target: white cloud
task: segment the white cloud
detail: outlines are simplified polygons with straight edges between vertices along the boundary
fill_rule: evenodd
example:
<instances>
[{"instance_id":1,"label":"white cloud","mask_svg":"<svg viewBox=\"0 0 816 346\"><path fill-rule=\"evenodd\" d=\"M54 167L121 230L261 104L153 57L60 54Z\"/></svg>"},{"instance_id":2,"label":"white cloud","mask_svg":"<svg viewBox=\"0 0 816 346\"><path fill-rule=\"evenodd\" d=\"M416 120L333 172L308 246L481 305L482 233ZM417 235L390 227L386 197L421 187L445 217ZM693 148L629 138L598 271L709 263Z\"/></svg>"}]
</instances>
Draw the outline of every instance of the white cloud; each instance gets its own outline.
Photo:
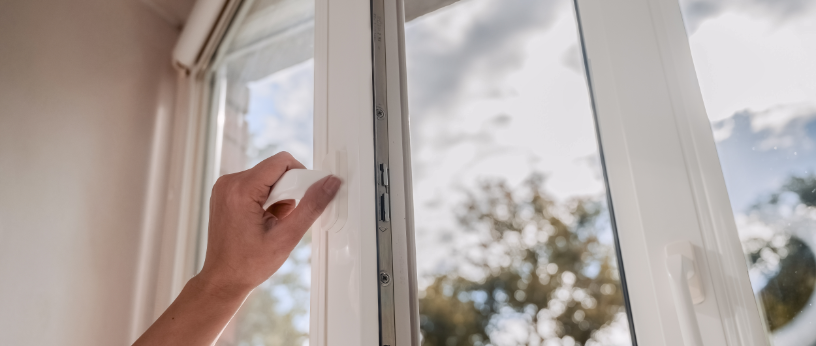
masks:
<instances>
[{"instance_id":1,"label":"white cloud","mask_svg":"<svg viewBox=\"0 0 816 346\"><path fill-rule=\"evenodd\" d=\"M313 102L314 98L313 75L313 59L280 71L258 81L249 83L250 96L249 109L246 117L249 133L251 137L247 154L250 166L277 152L287 151L308 167L312 167L313 139Z\"/></svg>"},{"instance_id":2,"label":"white cloud","mask_svg":"<svg viewBox=\"0 0 816 346\"><path fill-rule=\"evenodd\" d=\"M694 33L701 24L707 20L714 18L724 13L741 13L776 22L784 22L793 19L797 19L808 16L806 14L815 7L816 3L812 0L680 0L685 22L689 33Z\"/></svg>"},{"instance_id":3,"label":"white cloud","mask_svg":"<svg viewBox=\"0 0 816 346\"><path fill-rule=\"evenodd\" d=\"M816 26L812 18L795 18L783 23L777 23L768 17L762 18L738 12L727 12L702 24L690 38L691 49L708 115L714 121L726 118L742 110L760 111L770 109L780 105L813 103L816 98Z\"/></svg>"},{"instance_id":4,"label":"white cloud","mask_svg":"<svg viewBox=\"0 0 816 346\"><path fill-rule=\"evenodd\" d=\"M807 104L788 105L776 107L756 113L751 118L751 127L754 132L769 130L776 134L781 134L791 122L798 121L803 121L807 122L809 119L816 118L816 102L811 104Z\"/></svg>"}]
</instances>

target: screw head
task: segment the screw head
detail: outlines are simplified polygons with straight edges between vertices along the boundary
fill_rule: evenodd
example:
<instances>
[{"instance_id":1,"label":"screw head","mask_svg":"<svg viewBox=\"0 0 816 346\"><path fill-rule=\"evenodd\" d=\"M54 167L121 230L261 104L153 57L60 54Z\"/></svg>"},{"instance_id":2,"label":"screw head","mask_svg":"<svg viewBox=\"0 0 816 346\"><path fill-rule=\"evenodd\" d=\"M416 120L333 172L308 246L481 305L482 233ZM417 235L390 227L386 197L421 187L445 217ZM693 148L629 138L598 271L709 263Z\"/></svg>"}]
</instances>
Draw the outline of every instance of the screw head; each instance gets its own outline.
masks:
<instances>
[{"instance_id":1,"label":"screw head","mask_svg":"<svg viewBox=\"0 0 816 346\"><path fill-rule=\"evenodd\" d=\"M391 275L384 271L381 271L379 274L379 280L382 286L388 286L391 282Z\"/></svg>"},{"instance_id":2,"label":"screw head","mask_svg":"<svg viewBox=\"0 0 816 346\"><path fill-rule=\"evenodd\" d=\"M385 114L383 109L379 107L377 107L375 112L376 116L378 119L382 119L383 118Z\"/></svg>"}]
</instances>

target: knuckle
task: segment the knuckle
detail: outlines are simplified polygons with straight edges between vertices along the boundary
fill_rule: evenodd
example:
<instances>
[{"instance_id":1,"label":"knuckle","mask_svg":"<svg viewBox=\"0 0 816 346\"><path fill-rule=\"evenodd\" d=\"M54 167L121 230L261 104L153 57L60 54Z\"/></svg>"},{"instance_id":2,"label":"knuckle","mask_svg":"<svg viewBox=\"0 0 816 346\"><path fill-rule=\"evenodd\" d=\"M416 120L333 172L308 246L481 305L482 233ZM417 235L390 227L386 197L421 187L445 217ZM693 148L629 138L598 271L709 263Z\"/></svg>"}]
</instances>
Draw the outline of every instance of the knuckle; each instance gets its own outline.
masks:
<instances>
[{"instance_id":1,"label":"knuckle","mask_svg":"<svg viewBox=\"0 0 816 346\"><path fill-rule=\"evenodd\" d=\"M271 161L275 163L282 163L287 164L293 161L294 161L294 157L288 152L286 151L282 151L277 153L270 158L270 162Z\"/></svg>"},{"instance_id":2,"label":"knuckle","mask_svg":"<svg viewBox=\"0 0 816 346\"><path fill-rule=\"evenodd\" d=\"M219 194L224 192L224 190L229 188L230 183L230 179L229 175L224 175L217 178L217 179L213 186L212 190L212 194L214 195Z\"/></svg>"},{"instance_id":3,"label":"knuckle","mask_svg":"<svg viewBox=\"0 0 816 346\"><path fill-rule=\"evenodd\" d=\"M313 201L305 206L307 207L307 211L312 218L316 218L320 216L325 208L326 207L314 201Z\"/></svg>"},{"instance_id":4,"label":"knuckle","mask_svg":"<svg viewBox=\"0 0 816 346\"><path fill-rule=\"evenodd\" d=\"M282 151L275 155L275 159L280 162L284 164L288 167L301 167L302 163L295 158L292 154L286 151Z\"/></svg>"},{"instance_id":5,"label":"knuckle","mask_svg":"<svg viewBox=\"0 0 816 346\"><path fill-rule=\"evenodd\" d=\"M293 155L287 151L282 151L274 155L283 159L294 159Z\"/></svg>"},{"instance_id":6,"label":"knuckle","mask_svg":"<svg viewBox=\"0 0 816 346\"><path fill-rule=\"evenodd\" d=\"M226 203L231 205L236 203L242 195L242 190L244 185L237 173L220 176L216 181L213 187L213 196L220 199L224 200Z\"/></svg>"}]
</instances>

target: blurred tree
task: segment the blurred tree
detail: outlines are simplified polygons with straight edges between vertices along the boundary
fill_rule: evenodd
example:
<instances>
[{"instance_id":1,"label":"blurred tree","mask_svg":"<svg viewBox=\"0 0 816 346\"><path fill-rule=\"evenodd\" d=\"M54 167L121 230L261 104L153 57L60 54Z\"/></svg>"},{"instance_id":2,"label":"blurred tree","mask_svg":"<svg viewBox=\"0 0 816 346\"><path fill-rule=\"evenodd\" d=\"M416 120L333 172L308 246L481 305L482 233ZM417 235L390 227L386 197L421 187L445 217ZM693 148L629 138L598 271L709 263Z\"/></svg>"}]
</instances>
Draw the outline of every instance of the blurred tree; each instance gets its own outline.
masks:
<instances>
[{"instance_id":1,"label":"blurred tree","mask_svg":"<svg viewBox=\"0 0 816 346\"><path fill-rule=\"evenodd\" d=\"M224 340L218 345L251 346L301 346L308 340L308 330L302 330L297 322L309 319L309 293L308 276L310 272L309 268L310 238L311 232L307 232L306 236L301 241L287 260L286 264L266 282L252 292L234 318L235 328L234 340Z\"/></svg>"},{"instance_id":2,"label":"blurred tree","mask_svg":"<svg viewBox=\"0 0 816 346\"><path fill-rule=\"evenodd\" d=\"M816 175L809 175L811 176L802 177L794 176L788 179L788 182L784 185L783 190L789 191L797 194L801 203L809 207L816 207Z\"/></svg>"},{"instance_id":3,"label":"blurred tree","mask_svg":"<svg viewBox=\"0 0 816 346\"><path fill-rule=\"evenodd\" d=\"M521 190L514 192L502 181L484 182L476 193L470 193L459 215L459 223L464 229L483 235L481 242L466 252L464 264L452 272L433 278L420 300L421 326L424 346L496 345L495 335L509 319L522 320L527 334L510 344L529 344L531 339L544 340L556 338L571 339L575 345L586 345L597 331L612 322L615 316L625 310L613 248L598 241L598 229L609 230L609 221L599 216L608 215L604 203L588 199L576 199L559 206L543 190L543 177L536 173L525 181Z\"/></svg>"},{"instance_id":4,"label":"blurred tree","mask_svg":"<svg viewBox=\"0 0 816 346\"><path fill-rule=\"evenodd\" d=\"M811 296L816 285L816 260L813 253L809 247L796 237L790 237L782 247L776 247L769 243L762 249L770 249L779 258L778 267L778 273L772 277L760 292L760 299L763 305L768 328L773 331L783 326L795 317L804 308ZM756 258L757 254L752 252L751 257Z\"/></svg>"},{"instance_id":5,"label":"blurred tree","mask_svg":"<svg viewBox=\"0 0 816 346\"><path fill-rule=\"evenodd\" d=\"M760 300L763 306L764 316L769 330L774 331L785 325L797 316L805 307L816 288L816 258L812 250L798 235L811 235L816 224L816 213L807 211L816 208L816 175L802 177L796 176L790 177L780 190L755 204L749 213L753 218L753 226L767 227L773 233L764 237L751 237L742 242L748 256L749 266L752 271L758 272L768 280L759 293ZM782 196L792 193L799 199L792 202Z\"/></svg>"}]
</instances>

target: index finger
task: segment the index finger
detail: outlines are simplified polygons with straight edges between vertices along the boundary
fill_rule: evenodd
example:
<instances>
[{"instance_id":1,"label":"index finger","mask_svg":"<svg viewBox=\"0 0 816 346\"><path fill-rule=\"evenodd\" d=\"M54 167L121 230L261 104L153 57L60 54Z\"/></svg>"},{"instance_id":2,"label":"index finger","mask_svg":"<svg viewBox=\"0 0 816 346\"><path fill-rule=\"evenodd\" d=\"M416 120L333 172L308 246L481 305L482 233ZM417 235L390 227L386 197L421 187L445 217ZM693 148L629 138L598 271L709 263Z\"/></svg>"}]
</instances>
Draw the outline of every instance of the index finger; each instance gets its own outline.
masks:
<instances>
[{"instance_id":1,"label":"index finger","mask_svg":"<svg viewBox=\"0 0 816 346\"><path fill-rule=\"evenodd\" d=\"M293 169L305 169L306 167L287 152L282 151L262 161L252 168L246 171L246 182L251 189L265 192L266 195L260 196L261 199L265 200L271 188L280 178L286 171Z\"/></svg>"}]
</instances>

